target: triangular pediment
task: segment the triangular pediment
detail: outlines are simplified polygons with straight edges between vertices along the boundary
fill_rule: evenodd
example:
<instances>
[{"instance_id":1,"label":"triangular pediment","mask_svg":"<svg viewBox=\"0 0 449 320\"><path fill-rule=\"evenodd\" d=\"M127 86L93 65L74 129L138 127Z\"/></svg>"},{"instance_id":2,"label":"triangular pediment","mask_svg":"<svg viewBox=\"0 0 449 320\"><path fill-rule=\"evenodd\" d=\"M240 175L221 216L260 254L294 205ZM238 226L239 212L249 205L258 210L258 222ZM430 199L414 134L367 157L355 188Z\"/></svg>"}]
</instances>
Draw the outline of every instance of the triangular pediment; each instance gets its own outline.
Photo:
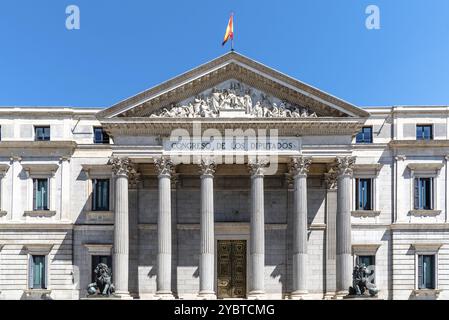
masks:
<instances>
[{"instance_id":1,"label":"triangular pediment","mask_svg":"<svg viewBox=\"0 0 449 320\"><path fill-rule=\"evenodd\" d=\"M349 117L364 118L368 116L367 112L355 106L272 69L234 52L231 52L210 62L117 104L99 113L98 117L103 119L128 117L133 118L218 118L232 118L236 117L249 118L273 117L281 118L328 117Z\"/></svg>"}]
</instances>

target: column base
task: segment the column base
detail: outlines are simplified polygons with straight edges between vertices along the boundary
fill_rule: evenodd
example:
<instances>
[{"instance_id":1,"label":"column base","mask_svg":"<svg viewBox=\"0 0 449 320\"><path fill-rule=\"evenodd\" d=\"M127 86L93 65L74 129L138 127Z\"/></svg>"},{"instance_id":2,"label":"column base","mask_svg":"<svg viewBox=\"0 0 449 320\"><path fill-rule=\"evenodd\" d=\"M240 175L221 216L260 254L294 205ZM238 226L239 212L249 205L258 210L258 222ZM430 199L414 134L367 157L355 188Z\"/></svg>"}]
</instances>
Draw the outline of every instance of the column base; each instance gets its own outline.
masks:
<instances>
[{"instance_id":1,"label":"column base","mask_svg":"<svg viewBox=\"0 0 449 320\"><path fill-rule=\"evenodd\" d=\"M157 292L155 295L155 299L160 300L175 300L176 298L173 294L172 292L167 291L162 292L161 290L161 292Z\"/></svg>"},{"instance_id":2,"label":"column base","mask_svg":"<svg viewBox=\"0 0 449 320\"><path fill-rule=\"evenodd\" d=\"M122 300L133 300L133 297L128 293L130 292L125 292L117 291L112 295L116 298L118 298Z\"/></svg>"},{"instance_id":3,"label":"column base","mask_svg":"<svg viewBox=\"0 0 449 320\"><path fill-rule=\"evenodd\" d=\"M297 290L299 291L292 292L290 295L290 299L293 300L303 300L307 297L308 293L308 291L306 290Z\"/></svg>"},{"instance_id":4,"label":"column base","mask_svg":"<svg viewBox=\"0 0 449 320\"><path fill-rule=\"evenodd\" d=\"M265 299L265 292L263 291L253 291L249 293L247 297L248 300L261 300Z\"/></svg>"},{"instance_id":5,"label":"column base","mask_svg":"<svg viewBox=\"0 0 449 320\"><path fill-rule=\"evenodd\" d=\"M334 299L340 300L349 295L349 291L345 291L347 290L343 291L340 291L336 292L335 297L334 295Z\"/></svg>"},{"instance_id":6,"label":"column base","mask_svg":"<svg viewBox=\"0 0 449 320\"><path fill-rule=\"evenodd\" d=\"M326 292L323 298L325 300L330 300L335 299L336 295L336 293L334 292Z\"/></svg>"},{"instance_id":7,"label":"column base","mask_svg":"<svg viewBox=\"0 0 449 320\"><path fill-rule=\"evenodd\" d=\"M198 296L198 299L205 300L216 300L217 298L215 292L211 291L205 291L203 292L199 292Z\"/></svg>"}]
</instances>

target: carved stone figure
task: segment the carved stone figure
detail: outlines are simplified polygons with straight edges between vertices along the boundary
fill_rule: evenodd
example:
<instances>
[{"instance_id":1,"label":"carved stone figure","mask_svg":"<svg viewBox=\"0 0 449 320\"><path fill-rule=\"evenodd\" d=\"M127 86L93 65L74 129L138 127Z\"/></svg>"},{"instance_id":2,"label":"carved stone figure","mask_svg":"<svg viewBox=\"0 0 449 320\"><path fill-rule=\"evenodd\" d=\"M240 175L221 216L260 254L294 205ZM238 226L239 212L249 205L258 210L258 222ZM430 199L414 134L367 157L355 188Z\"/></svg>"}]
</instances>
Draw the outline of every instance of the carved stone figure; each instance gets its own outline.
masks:
<instances>
[{"instance_id":1,"label":"carved stone figure","mask_svg":"<svg viewBox=\"0 0 449 320\"><path fill-rule=\"evenodd\" d=\"M354 266L353 275L353 286L349 288L349 295L360 296L366 295L367 291L371 297L376 297L379 291L374 283L371 282L370 277L374 274L367 274L367 267L363 264Z\"/></svg>"},{"instance_id":2,"label":"carved stone figure","mask_svg":"<svg viewBox=\"0 0 449 320\"><path fill-rule=\"evenodd\" d=\"M151 117L182 118L206 118L219 117L220 111L235 110L243 111L247 117L282 118L306 118L317 117L317 114L302 106L294 105L286 101L282 101L278 104L267 94L261 93L252 95L250 88L246 88L243 84L236 82L231 82L229 89L221 89L213 88L206 98L204 95L198 95L191 101L184 105L171 105L171 106L151 115Z\"/></svg>"},{"instance_id":3,"label":"carved stone figure","mask_svg":"<svg viewBox=\"0 0 449 320\"><path fill-rule=\"evenodd\" d=\"M89 296L95 295L108 296L112 295L115 291L115 287L112 283L112 273L109 267L105 263L101 263L97 265L94 271L95 275L95 282L88 285L87 290Z\"/></svg>"}]
</instances>

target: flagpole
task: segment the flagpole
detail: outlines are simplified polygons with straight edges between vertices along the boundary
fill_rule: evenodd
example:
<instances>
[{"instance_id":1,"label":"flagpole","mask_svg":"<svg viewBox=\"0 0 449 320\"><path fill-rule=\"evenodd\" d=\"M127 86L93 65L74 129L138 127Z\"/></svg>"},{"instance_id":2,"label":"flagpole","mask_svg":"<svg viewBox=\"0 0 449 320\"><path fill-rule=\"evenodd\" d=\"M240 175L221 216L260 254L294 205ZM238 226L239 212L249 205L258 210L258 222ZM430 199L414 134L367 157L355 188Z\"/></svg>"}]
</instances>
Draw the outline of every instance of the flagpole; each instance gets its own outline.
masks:
<instances>
[{"instance_id":1,"label":"flagpole","mask_svg":"<svg viewBox=\"0 0 449 320\"><path fill-rule=\"evenodd\" d=\"M234 31L233 33L234 29L234 11L231 12L232 18L232 30L233 34L232 32L231 45L231 52L235 51L234 50Z\"/></svg>"}]
</instances>

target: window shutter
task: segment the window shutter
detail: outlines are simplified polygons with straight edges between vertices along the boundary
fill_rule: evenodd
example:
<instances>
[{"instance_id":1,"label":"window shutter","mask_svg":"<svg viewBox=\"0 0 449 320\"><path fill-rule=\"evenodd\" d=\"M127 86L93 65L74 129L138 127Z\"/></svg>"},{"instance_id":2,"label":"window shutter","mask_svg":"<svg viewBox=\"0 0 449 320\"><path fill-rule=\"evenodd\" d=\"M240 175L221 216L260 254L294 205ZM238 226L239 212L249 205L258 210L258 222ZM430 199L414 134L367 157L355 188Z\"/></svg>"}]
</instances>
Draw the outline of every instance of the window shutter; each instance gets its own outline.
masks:
<instances>
[{"instance_id":1,"label":"window shutter","mask_svg":"<svg viewBox=\"0 0 449 320\"><path fill-rule=\"evenodd\" d=\"M31 255L29 255L28 269L28 288L31 289L33 288L34 278L33 276L34 270L33 256Z\"/></svg>"},{"instance_id":2,"label":"window shutter","mask_svg":"<svg viewBox=\"0 0 449 320\"><path fill-rule=\"evenodd\" d=\"M93 211L97 210L96 195L97 197L97 181L98 180L94 179L92 181L92 209Z\"/></svg>"},{"instance_id":3,"label":"window shutter","mask_svg":"<svg viewBox=\"0 0 449 320\"><path fill-rule=\"evenodd\" d=\"M423 287L424 280L423 273L423 257L424 256L420 255L418 257L418 289L422 289Z\"/></svg>"},{"instance_id":4,"label":"window shutter","mask_svg":"<svg viewBox=\"0 0 449 320\"><path fill-rule=\"evenodd\" d=\"M48 210L49 208L49 204L48 206L49 200L49 179L45 179L44 181L43 179L43 188L42 192L43 200L43 208L44 210Z\"/></svg>"},{"instance_id":5,"label":"window shutter","mask_svg":"<svg viewBox=\"0 0 449 320\"><path fill-rule=\"evenodd\" d=\"M418 209L420 208L419 199L419 183L420 185L419 180L420 182L419 178L415 178L414 181L414 209Z\"/></svg>"},{"instance_id":6,"label":"window shutter","mask_svg":"<svg viewBox=\"0 0 449 320\"><path fill-rule=\"evenodd\" d=\"M37 210L37 204L36 200L37 194L37 179L33 179L33 210Z\"/></svg>"},{"instance_id":7,"label":"window shutter","mask_svg":"<svg viewBox=\"0 0 449 320\"><path fill-rule=\"evenodd\" d=\"M42 287L46 289L48 289L49 270L50 266L50 260L49 255L50 254L46 255L43 261L44 265L43 264L44 271L44 275Z\"/></svg>"}]
</instances>

